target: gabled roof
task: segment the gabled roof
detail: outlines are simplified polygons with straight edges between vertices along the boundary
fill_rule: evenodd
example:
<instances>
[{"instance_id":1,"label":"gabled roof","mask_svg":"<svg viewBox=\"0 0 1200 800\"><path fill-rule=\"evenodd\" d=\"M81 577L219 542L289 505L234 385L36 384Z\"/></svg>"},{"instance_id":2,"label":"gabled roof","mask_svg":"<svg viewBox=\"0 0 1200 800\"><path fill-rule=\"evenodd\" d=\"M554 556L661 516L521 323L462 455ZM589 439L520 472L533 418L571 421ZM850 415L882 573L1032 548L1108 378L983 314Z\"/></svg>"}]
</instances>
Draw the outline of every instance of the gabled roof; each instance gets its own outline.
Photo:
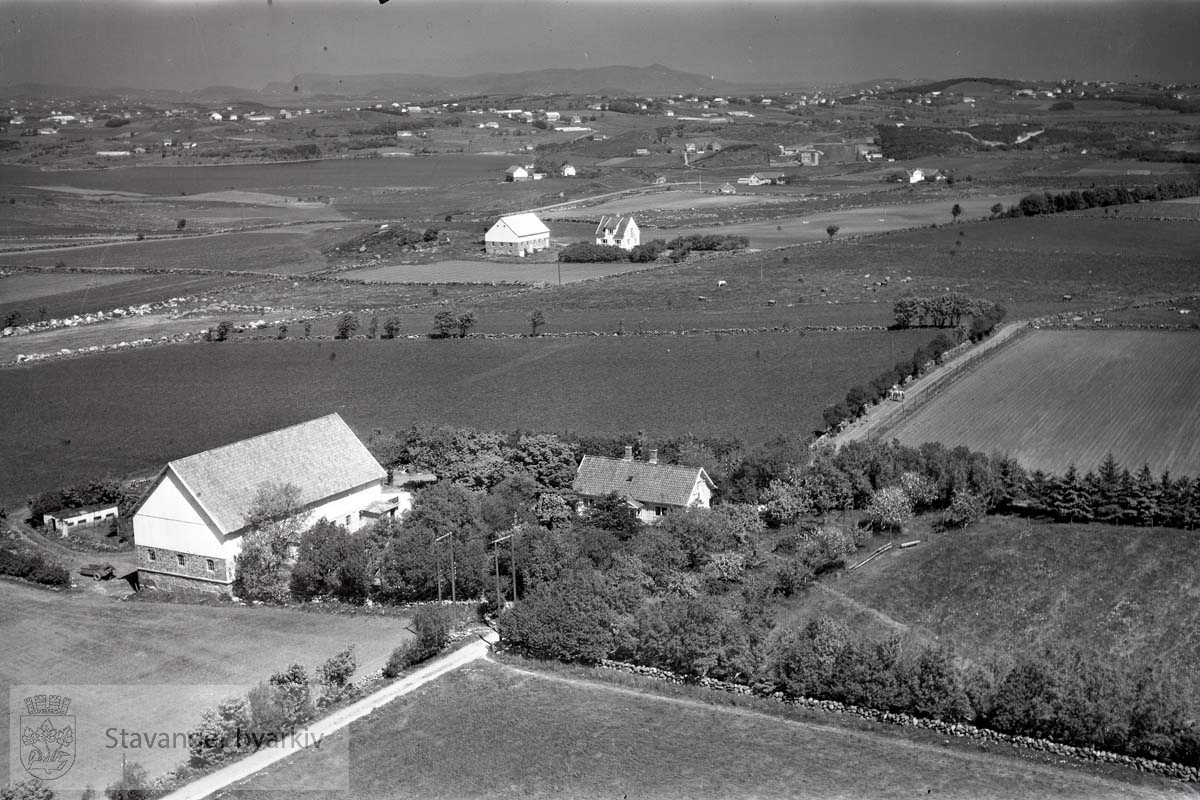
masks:
<instances>
[{"instance_id":1,"label":"gabled roof","mask_svg":"<svg viewBox=\"0 0 1200 800\"><path fill-rule=\"evenodd\" d=\"M623 238L630 225L635 219L631 216L602 216L597 227L595 234L597 236L602 236L608 231L613 231L615 236L619 238Z\"/></svg>"},{"instance_id":2,"label":"gabled roof","mask_svg":"<svg viewBox=\"0 0 1200 800\"><path fill-rule=\"evenodd\" d=\"M713 483L703 468L652 463L595 456L583 456L572 489L580 495L598 497L614 492L620 496L644 504L686 506L697 481L702 481L713 489Z\"/></svg>"},{"instance_id":3,"label":"gabled roof","mask_svg":"<svg viewBox=\"0 0 1200 800\"><path fill-rule=\"evenodd\" d=\"M304 506L316 504L332 496L384 478L385 471L340 416L336 413L169 462L143 497L143 502L169 471L175 476L220 532L227 535L242 529L260 490L270 485L292 484L299 489L298 502Z\"/></svg>"},{"instance_id":4,"label":"gabled roof","mask_svg":"<svg viewBox=\"0 0 1200 800\"><path fill-rule=\"evenodd\" d=\"M536 214L528 212L501 217L493 227L500 225L507 227L515 235L519 237L549 235L549 230Z\"/></svg>"},{"instance_id":5,"label":"gabled roof","mask_svg":"<svg viewBox=\"0 0 1200 800\"><path fill-rule=\"evenodd\" d=\"M513 175L520 173L526 173L529 171L523 166L519 165L515 165L506 169L506 174Z\"/></svg>"}]
</instances>

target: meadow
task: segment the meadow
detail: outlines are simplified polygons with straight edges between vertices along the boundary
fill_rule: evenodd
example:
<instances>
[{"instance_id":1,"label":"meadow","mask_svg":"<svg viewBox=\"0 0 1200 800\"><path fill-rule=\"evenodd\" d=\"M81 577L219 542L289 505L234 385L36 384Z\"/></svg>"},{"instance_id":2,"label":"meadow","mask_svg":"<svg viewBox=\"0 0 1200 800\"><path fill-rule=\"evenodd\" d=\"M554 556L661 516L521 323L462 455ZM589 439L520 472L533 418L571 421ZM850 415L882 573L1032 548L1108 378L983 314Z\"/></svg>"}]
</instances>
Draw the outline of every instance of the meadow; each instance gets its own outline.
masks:
<instances>
[{"instance_id":1,"label":"meadow","mask_svg":"<svg viewBox=\"0 0 1200 800\"><path fill-rule=\"evenodd\" d=\"M311 797L404 798L531 797L613 798L846 797L901 798L928 796L988 799L1030 797L1146 798L1181 796L1181 790L1163 785L1126 783L997 753L945 747L931 741L910 741L886 732L853 730L688 699L662 696L616 686L482 661L471 663L358 721L338 736L349 743L348 766L342 747L306 751L238 786L237 798L269 800L281 788L299 787L350 767L349 793L311 793Z\"/></svg>"},{"instance_id":2,"label":"meadow","mask_svg":"<svg viewBox=\"0 0 1200 800\"><path fill-rule=\"evenodd\" d=\"M8 420L0 430L0 449L9 455L0 466L0 489L5 500L22 500L31 493L95 476L154 471L165 461L338 410L363 436L376 427L394 428L416 423L439 423L493 430L528 430L615 433L644 430L652 437L687 434L733 436L757 443L787 432L805 434L819 425L821 410L931 338L930 331L901 332L789 333L731 336L626 336L488 340L266 341L176 345L0 370L0 390Z\"/></svg>"},{"instance_id":3,"label":"meadow","mask_svg":"<svg viewBox=\"0 0 1200 800\"><path fill-rule=\"evenodd\" d=\"M1073 646L1138 663L1160 660L1193 676L1191 685L1200 688L1200 605L1196 604L1200 593L1188 567L1200 557L1200 541L1193 531L1090 524L1048 524L1015 517L990 517L966 529L937 532L920 523L908 535L923 542L918 547L885 555L859 570L844 574L831 584L847 602L825 604L834 614L857 604L898 623L900 634L909 627L952 644L960 655L983 662L1033 650L1044 644ZM807 618L813 612L806 596L802 604Z\"/></svg>"},{"instance_id":4,"label":"meadow","mask_svg":"<svg viewBox=\"0 0 1200 800\"><path fill-rule=\"evenodd\" d=\"M48 318L60 318L97 311L106 311L121 307L207 293L253 282L246 276L202 275L182 273L153 275L118 273L25 272L0 277L0 317L19 311L25 321L36 321L44 307Z\"/></svg>"},{"instance_id":5,"label":"meadow","mask_svg":"<svg viewBox=\"0 0 1200 800\"><path fill-rule=\"evenodd\" d=\"M0 640L23 643L27 646L0 648L0 671L7 684L92 685L95 700L76 709L75 713L101 719L118 714L146 729L185 732L199 721L202 711L228 695L215 695L212 686L248 688L296 662L311 670L349 644L356 644L360 675L381 668L393 648L409 636L404 618L337 615L278 608L227 606L218 607L147 602L122 602L94 594L53 592L10 581L0 581L0 599L6 611L0 618ZM181 758L179 750L141 751L135 756L154 774L170 769ZM110 750L107 771L96 776L95 785L100 789L120 773L120 751ZM9 725L0 726L0 750L8 754ZM81 766L101 765L100 754L93 749ZM53 628L53 636L47 639L47 625Z\"/></svg>"},{"instance_id":6,"label":"meadow","mask_svg":"<svg viewBox=\"0 0 1200 800\"><path fill-rule=\"evenodd\" d=\"M348 235L343 230L331 235L327 229L294 227L283 230L260 231L129 242L101 245L0 254L0 265L53 267L61 262L72 268L106 269L149 269L235 271L294 274L318 271L328 267L320 248Z\"/></svg>"},{"instance_id":7,"label":"meadow","mask_svg":"<svg viewBox=\"0 0 1200 800\"><path fill-rule=\"evenodd\" d=\"M585 264L529 261L517 263L457 260L420 264L397 264L359 269L346 273L346 277L358 280L397 283L434 283L487 282L540 283L569 283L644 269L649 265L625 262Z\"/></svg>"},{"instance_id":8,"label":"meadow","mask_svg":"<svg viewBox=\"0 0 1200 800\"><path fill-rule=\"evenodd\" d=\"M986 360L984 364L934 394L930 400L900 420L883 435L909 445L933 440L986 452L1003 451L1015 457L1027 468L1062 473L1073 463L1082 471L1096 469L1108 453L1133 470L1146 462L1156 475L1166 470L1175 475L1200 475L1200 394L1196 393L1195 376L1200 373L1200 337L1190 332L1105 331L1042 331L1034 331Z\"/></svg>"}]
</instances>

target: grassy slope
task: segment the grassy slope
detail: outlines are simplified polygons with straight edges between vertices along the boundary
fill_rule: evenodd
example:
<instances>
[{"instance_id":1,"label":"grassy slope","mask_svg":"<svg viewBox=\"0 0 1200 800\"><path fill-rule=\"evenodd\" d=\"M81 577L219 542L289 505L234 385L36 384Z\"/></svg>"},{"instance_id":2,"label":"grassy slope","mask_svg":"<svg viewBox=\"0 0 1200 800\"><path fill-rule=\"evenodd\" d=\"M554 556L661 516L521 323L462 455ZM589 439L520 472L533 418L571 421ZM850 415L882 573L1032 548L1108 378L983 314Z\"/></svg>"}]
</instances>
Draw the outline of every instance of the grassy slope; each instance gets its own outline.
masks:
<instances>
[{"instance_id":1,"label":"grassy slope","mask_svg":"<svg viewBox=\"0 0 1200 800\"><path fill-rule=\"evenodd\" d=\"M1200 661L1200 586L1191 569L1200 557L1200 540L1194 532L1095 525L1036 524L1024 519L995 517L965 531L934 534L922 529L910 535L923 540L922 546L885 556L854 572L842 575L834 585L839 591L906 624L919 626L955 643L967 656L982 657L989 653L1024 651L1044 642L1074 643L1137 658L1162 657L1193 670Z\"/></svg>"},{"instance_id":2,"label":"grassy slope","mask_svg":"<svg viewBox=\"0 0 1200 800\"><path fill-rule=\"evenodd\" d=\"M0 675L6 684L93 684L89 696L99 697L77 712L98 715L104 702L121 709L121 720L162 726L155 730L185 731L197 722L203 709L224 697L213 696L207 685L253 685L295 661L312 669L350 643L357 645L361 674L381 668L393 648L408 636L401 618L339 616L273 608L211 607L118 601L92 594L50 592L10 581L0 582L0 600L5 610L0 619L0 643L27 642L25 647L0 646ZM143 763L156 772L172 767L179 753L144 753ZM8 725L0 726L0 752L7 752ZM146 685L145 690L130 689L128 685Z\"/></svg>"},{"instance_id":3,"label":"grassy slope","mask_svg":"<svg viewBox=\"0 0 1200 800\"><path fill-rule=\"evenodd\" d=\"M350 792L324 795L361 798L592 797L618 798L837 797L904 798L929 795L968 798L1065 797L1147 797L1175 795L1175 790L1123 784L1013 758L915 743L889 736L789 721L748 711L644 694L600 684L574 682L477 661L356 723L350 730ZM303 753L284 767L252 778L238 798L273 798L272 787L304 785L306 776L317 781L346 767L333 751Z\"/></svg>"}]
</instances>

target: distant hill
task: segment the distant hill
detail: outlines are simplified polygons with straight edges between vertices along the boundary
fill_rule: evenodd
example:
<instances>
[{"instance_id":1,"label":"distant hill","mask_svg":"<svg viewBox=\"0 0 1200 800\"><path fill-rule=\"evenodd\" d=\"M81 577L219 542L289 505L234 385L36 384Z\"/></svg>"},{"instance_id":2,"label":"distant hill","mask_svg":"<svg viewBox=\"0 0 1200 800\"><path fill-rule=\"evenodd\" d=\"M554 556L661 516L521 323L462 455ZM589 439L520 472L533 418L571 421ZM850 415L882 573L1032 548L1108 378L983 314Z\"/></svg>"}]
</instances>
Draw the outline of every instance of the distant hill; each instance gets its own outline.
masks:
<instances>
[{"instance_id":1,"label":"distant hill","mask_svg":"<svg viewBox=\"0 0 1200 800\"><path fill-rule=\"evenodd\" d=\"M297 75L290 83L270 83L264 90L264 94L287 94L309 96L322 94L352 97L398 97L412 98L512 94L579 94L653 96L677 93L729 93L746 87L702 75L674 70L658 63L647 67L613 66L578 69L550 69L513 73L487 73L463 77L438 76L422 74L383 74L342 76L314 73Z\"/></svg>"}]
</instances>

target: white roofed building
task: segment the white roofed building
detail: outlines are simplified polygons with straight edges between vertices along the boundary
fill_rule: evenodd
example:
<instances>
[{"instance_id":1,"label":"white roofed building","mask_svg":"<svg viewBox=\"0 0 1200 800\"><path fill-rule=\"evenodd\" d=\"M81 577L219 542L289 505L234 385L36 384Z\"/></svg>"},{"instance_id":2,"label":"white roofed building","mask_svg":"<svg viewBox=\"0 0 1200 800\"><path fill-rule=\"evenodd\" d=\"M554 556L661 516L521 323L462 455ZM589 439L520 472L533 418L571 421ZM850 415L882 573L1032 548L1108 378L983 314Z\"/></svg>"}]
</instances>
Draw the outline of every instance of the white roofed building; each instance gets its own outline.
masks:
<instances>
[{"instance_id":1,"label":"white roofed building","mask_svg":"<svg viewBox=\"0 0 1200 800\"><path fill-rule=\"evenodd\" d=\"M595 232L595 244L600 245L616 246L626 250L631 250L640 244L640 231L634 218L630 216L602 216Z\"/></svg>"},{"instance_id":2,"label":"white roofed building","mask_svg":"<svg viewBox=\"0 0 1200 800\"><path fill-rule=\"evenodd\" d=\"M332 414L169 462L159 473L133 511L134 545L142 583L164 589L187 588L228 593L234 578L235 557L240 553L248 516L262 493L286 486L294 486L308 527L323 518L354 530L400 507L402 491L385 483L387 473L338 414Z\"/></svg>"},{"instance_id":3,"label":"white roofed building","mask_svg":"<svg viewBox=\"0 0 1200 800\"><path fill-rule=\"evenodd\" d=\"M528 212L501 217L485 234L485 252L490 255L505 255L522 257L548 248L550 243L550 231L535 213Z\"/></svg>"}]
</instances>

